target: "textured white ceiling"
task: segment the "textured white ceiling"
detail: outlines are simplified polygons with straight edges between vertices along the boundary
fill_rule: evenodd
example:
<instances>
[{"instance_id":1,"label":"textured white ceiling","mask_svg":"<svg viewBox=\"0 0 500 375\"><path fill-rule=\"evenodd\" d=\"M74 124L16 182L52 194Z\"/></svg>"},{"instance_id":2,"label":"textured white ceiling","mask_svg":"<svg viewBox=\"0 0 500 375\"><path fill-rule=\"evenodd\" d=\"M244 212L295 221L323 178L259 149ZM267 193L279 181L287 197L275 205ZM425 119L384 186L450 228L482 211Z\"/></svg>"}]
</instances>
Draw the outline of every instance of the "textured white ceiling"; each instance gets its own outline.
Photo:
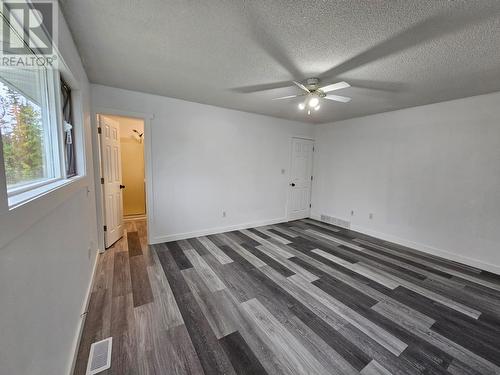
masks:
<instances>
[{"instance_id":1,"label":"textured white ceiling","mask_svg":"<svg viewBox=\"0 0 500 375\"><path fill-rule=\"evenodd\" d=\"M62 8L81 54L91 82L295 120L322 123L500 90L500 0L410 0L406 1L360 0L345 1L235 0L113 0L99 1L63 0ZM298 100L270 101L274 97L299 93L299 89L289 85L290 79L301 80L310 77L320 77L325 84L345 80L354 87L334 92L354 99L348 104L325 101L319 111L309 116L297 109ZM266 91L247 92L264 88L274 88Z\"/></svg>"}]
</instances>

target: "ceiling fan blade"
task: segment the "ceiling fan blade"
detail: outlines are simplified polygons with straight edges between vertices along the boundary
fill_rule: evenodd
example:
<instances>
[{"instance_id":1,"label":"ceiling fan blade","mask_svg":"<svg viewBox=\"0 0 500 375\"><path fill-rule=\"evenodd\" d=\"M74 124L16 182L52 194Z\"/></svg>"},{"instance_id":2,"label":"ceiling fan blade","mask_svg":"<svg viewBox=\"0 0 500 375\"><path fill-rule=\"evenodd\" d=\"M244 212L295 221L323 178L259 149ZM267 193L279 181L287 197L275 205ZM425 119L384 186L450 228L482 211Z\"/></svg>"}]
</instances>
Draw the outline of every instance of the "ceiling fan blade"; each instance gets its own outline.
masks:
<instances>
[{"instance_id":1,"label":"ceiling fan blade","mask_svg":"<svg viewBox=\"0 0 500 375\"><path fill-rule=\"evenodd\" d=\"M307 89L307 87L300 83L296 81L292 81L294 84L303 90L308 93L310 93L310 91L311 90Z\"/></svg>"},{"instance_id":2,"label":"ceiling fan blade","mask_svg":"<svg viewBox=\"0 0 500 375\"><path fill-rule=\"evenodd\" d=\"M325 96L324 99L333 100L331 101L336 101L344 103L350 102L351 100L351 98L349 97L341 96L330 94L329 94Z\"/></svg>"},{"instance_id":3,"label":"ceiling fan blade","mask_svg":"<svg viewBox=\"0 0 500 375\"><path fill-rule=\"evenodd\" d=\"M282 82L267 83L263 84L259 84L247 86L231 88L230 90L235 92L242 93L252 93L270 90L272 90L289 87L293 86L291 82L289 81L280 81Z\"/></svg>"},{"instance_id":4,"label":"ceiling fan blade","mask_svg":"<svg viewBox=\"0 0 500 375\"><path fill-rule=\"evenodd\" d=\"M346 82L342 81L337 83L336 83L322 87L320 87L320 90L326 93L329 92L345 88L350 87L350 84Z\"/></svg>"},{"instance_id":5,"label":"ceiling fan blade","mask_svg":"<svg viewBox=\"0 0 500 375\"><path fill-rule=\"evenodd\" d=\"M273 100L277 100L288 99L302 96L304 95L290 95L288 96L281 97L275 98L271 99Z\"/></svg>"}]
</instances>

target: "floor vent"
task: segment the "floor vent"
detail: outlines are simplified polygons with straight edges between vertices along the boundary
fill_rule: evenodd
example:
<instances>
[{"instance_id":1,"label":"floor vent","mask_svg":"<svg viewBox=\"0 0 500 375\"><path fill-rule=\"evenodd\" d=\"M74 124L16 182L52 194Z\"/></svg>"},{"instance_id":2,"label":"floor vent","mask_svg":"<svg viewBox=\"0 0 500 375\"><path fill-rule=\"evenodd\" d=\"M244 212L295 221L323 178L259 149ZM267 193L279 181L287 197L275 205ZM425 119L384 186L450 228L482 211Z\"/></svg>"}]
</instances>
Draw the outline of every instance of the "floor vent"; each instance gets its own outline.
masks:
<instances>
[{"instance_id":1,"label":"floor vent","mask_svg":"<svg viewBox=\"0 0 500 375\"><path fill-rule=\"evenodd\" d=\"M112 337L103 340L92 344L90 349L89 358L88 362L86 375L91 375L96 374L110 368L111 366Z\"/></svg>"},{"instance_id":2,"label":"floor vent","mask_svg":"<svg viewBox=\"0 0 500 375\"><path fill-rule=\"evenodd\" d=\"M334 217L327 215L322 214L320 218L321 221L327 223L338 226L343 228L350 229L350 222L345 220Z\"/></svg>"}]
</instances>

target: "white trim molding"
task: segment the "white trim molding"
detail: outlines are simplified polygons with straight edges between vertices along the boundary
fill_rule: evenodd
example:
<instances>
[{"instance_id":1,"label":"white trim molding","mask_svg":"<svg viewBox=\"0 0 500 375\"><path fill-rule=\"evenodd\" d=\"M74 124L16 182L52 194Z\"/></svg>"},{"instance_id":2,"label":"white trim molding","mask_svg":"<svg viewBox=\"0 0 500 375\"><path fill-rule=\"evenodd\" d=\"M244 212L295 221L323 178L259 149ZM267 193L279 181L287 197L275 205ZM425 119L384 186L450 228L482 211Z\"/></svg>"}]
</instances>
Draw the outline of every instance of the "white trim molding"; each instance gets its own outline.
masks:
<instances>
[{"instance_id":1,"label":"white trim molding","mask_svg":"<svg viewBox=\"0 0 500 375\"><path fill-rule=\"evenodd\" d=\"M143 113L104 107L95 107L92 112L92 117L94 136L93 142L95 141L97 152L95 155L99 155L96 159L100 159L100 144L97 135L97 129L99 125L97 122L97 115L105 115L137 118L143 120L144 124L144 155L145 173L146 195L146 211L148 244L152 244L152 234L149 228L153 228L154 209L153 200L154 192L152 170L152 121L154 118L154 114ZM104 213L102 197L102 186L100 183L100 178L101 168L95 168L94 172L94 176L96 183L96 189L99 194L96 194L96 200L98 224L98 237L99 247L104 248L104 233L103 229L104 217ZM101 160L96 160L100 166Z\"/></svg>"},{"instance_id":2,"label":"white trim molding","mask_svg":"<svg viewBox=\"0 0 500 375\"><path fill-rule=\"evenodd\" d=\"M428 245L404 239L397 236L376 231L357 225L351 224L350 230L374 237L386 241L392 242L399 245L405 246L418 251L443 258L444 259L453 261L494 273L500 275L500 265L491 264L475 259L456 254L448 250L441 249ZM311 215L310 218L318 221L322 221L318 215Z\"/></svg>"},{"instance_id":3,"label":"white trim molding","mask_svg":"<svg viewBox=\"0 0 500 375\"><path fill-rule=\"evenodd\" d=\"M218 227L197 231L183 233L173 234L161 236L157 236L152 238L150 244L154 244L166 242L175 241L191 238L209 235L250 228L281 223L288 221L286 217L274 219L233 225L232 226Z\"/></svg>"},{"instance_id":4,"label":"white trim molding","mask_svg":"<svg viewBox=\"0 0 500 375\"><path fill-rule=\"evenodd\" d=\"M8 212L9 208L8 201L7 186L5 174L5 168L3 156L3 144L1 140L1 131L0 134L0 216L4 213Z\"/></svg>"},{"instance_id":5,"label":"white trim molding","mask_svg":"<svg viewBox=\"0 0 500 375\"><path fill-rule=\"evenodd\" d=\"M433 255L449 260L461 263L500 275L500 265L490 264L473 258L467 257L453 253L450 251L419 243L408 240L389 234L379 232L356 225L351 225L351 230L355 231L381 239L414 249L428 254Z\"/></svg>"}]
</instances>

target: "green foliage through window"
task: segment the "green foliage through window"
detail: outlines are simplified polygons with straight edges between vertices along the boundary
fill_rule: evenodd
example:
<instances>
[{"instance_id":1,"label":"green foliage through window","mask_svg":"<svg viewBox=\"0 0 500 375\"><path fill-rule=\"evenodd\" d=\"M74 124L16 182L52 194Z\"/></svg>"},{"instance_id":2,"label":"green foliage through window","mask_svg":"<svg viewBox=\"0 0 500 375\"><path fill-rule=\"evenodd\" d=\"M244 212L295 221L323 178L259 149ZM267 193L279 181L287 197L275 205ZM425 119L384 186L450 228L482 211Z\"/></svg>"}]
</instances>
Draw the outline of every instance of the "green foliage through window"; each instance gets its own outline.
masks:
<instances>
[{"instance_id":1,"label":"green foliage through window","mask_svg":"<svg viewBox=\"0 0 500 375\"><path fill-rule=\"evenodd\" d=\"M0 125L1 139L3 143L3 153L7 183L8 188L43 179L47 177L46 163L44 159L45 151L41 107L31 100L0 81Z\"/></svg>"}]
</instances>

